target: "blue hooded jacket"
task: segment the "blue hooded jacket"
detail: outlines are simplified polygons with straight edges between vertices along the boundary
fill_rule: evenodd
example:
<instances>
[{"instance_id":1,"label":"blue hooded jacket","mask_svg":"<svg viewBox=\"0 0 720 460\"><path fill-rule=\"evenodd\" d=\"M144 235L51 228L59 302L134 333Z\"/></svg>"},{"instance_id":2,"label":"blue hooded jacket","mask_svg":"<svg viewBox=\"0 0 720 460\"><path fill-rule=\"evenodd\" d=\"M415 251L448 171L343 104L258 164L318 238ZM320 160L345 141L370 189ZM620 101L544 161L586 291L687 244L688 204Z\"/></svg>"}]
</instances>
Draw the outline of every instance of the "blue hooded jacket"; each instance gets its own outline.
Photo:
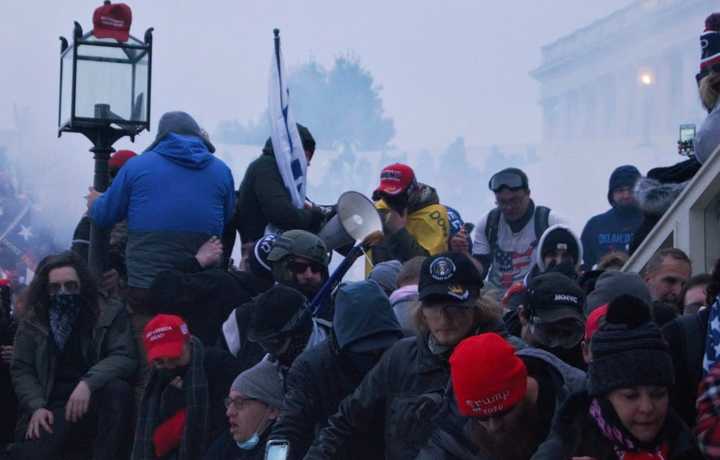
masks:
<instances>
[{"instance_id":1,"label":"blue hooded jacket","mask_svg":"<svg viewBox=\"0 0 720 460\"><path fill-rule=\"evenodd\" d=\"M198 248L212 235L222 235L224 225L232 216L235 204L234 183L231 171L221 160L213 156L199 137L177 134L170 132L154 148L127 162L117 175L109 189L96 200L89 214L94 223L103 228L109 228L116 223L128 219L128 240L126 256L129 276L128 286L148 288L157 273L171 268L180 260L194 255Z\"/></svg>"}]
</instances>

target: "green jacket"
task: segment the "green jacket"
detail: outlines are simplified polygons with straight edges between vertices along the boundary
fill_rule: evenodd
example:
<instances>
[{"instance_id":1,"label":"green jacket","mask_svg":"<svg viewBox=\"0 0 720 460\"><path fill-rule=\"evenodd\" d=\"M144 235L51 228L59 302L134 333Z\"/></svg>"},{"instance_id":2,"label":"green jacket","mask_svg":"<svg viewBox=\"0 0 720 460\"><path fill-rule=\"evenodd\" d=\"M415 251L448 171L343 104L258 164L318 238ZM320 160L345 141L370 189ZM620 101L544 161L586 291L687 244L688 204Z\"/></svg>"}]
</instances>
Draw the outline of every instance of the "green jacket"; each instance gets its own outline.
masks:
<instances>
[{"instance_id":1,"label":"green jacket","mask_svg":"<svg viewBox=\"0 0 720 460\"><path fill-rule=\"evenodd\" d=\"M115 300L101 301L99 317L93 329L92 337L85 337L83 346L92 365L81 379L87 383L92 393L101 388L112 379L122 379L129 380L135 373L138 363L137 351L130 320L124 305ZM46 407L55 378L55 361L51 360L49 326L32 314L20 322L15 338L15 347L14 356L10 370L21 413L20 423L26 422L35 410Z\"/></svg>"}]
</instances>

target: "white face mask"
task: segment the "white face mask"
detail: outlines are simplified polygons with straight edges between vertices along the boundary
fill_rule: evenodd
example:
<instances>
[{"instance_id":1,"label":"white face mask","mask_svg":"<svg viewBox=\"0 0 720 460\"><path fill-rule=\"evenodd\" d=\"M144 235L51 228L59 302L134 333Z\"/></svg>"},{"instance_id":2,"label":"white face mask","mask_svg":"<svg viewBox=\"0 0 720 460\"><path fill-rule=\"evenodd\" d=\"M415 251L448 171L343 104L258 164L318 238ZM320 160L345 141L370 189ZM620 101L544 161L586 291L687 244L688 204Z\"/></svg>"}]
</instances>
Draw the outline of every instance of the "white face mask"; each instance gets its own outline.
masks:
<instances>
[{"instance_id":1,"label":"white face mask","mask_svg":"<svg viewBox=\"0 0 720 460\"><path fill-rule=\"evenodd\" d=\"M258 433L254 432L248 439L242 442L236 442L238 447L243 450L252 450L258 445L260 441L260 437Z\"/></svg>"},{"instance_id":2,"label":"white face mask","mask_svg":"<svg viewBox=\"0 0 720 460\"><path fill-rule=\"evenodd\" d=\"M241 442L236 441L236 444L240 449L249 451L254 449L259 444L260 440L260 433L263 433L273 421L273 420L269 418L269 413L271 409L268 406L265 419L260 422L257 427L255 432L247 439L245 441ZM261 429L259 428L264 427Z\"/></svg>"}]
</instances>

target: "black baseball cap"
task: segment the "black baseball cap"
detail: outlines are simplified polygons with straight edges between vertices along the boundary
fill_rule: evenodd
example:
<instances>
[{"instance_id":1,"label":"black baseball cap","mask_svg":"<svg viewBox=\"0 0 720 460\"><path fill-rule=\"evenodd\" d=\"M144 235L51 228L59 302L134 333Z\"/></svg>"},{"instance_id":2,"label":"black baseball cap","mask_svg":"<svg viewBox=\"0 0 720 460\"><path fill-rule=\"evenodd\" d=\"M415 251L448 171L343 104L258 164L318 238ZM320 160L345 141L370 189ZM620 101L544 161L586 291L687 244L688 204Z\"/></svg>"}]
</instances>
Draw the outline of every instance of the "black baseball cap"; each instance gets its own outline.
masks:
<instances>
[{"instance_id":1,"label":"black baseball cap","mask_svg":"<svg viewBox=\"0 0 720 460\"><path fill-rule=\"evenodd\" d=\"M458 303L462 303L479 297L483 282L481 275L473 262L466 255L452 252L448 252L426 258L422 265L418 289L419 293L419 300L445 300Z\"/></svg>"},{"instance_id":2,"label":"black baseball cap","mask_svg":"<svg viewBox=\"0 0 720 460\"><path fill-rule=\"evenodd\" d=\"M491 178L488 185L490 190L496 193L500 191L503 188L507 188L511 190L525 189L529 189L529 183L527 175L520 169L511 167L502 170L494 174Z\"/></svg>"},{"instance_id":3,"label":"black baseball cap","mask_svg":"<svg viewBox=\"0 0 720 460\"><path fill-rule=\"evenodd\" d=\"M576 282L563 274L552 272L536 276L529 282L526 302L531 316L535 316L544 322L549 323L569 318L585 322L583 311L585 296L584 292Z\"/></svg>"}]
</instances>

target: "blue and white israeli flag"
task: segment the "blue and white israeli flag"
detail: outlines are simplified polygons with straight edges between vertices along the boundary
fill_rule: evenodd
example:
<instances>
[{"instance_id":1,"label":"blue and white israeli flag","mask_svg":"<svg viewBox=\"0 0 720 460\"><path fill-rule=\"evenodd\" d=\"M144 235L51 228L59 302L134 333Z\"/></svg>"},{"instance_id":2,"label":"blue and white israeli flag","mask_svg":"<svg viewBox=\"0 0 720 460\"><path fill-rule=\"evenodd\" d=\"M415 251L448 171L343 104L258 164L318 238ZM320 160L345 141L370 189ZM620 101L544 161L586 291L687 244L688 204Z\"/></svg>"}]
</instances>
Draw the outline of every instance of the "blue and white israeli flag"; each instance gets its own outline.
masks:
<instances>
[{"instance_id":1,"label":"blue and white israeli flag","mask_svg":"<svg viewBox=\"0 0 720 460\"><path fill-rule=\"evenodd\" d=\"M301 208L305 205L306 189L306 178L307 162L299 133L289 103L290 95L287 85L287 80L284 63L279 41L279 35L275 35L275 49L270 70L269 91L269 111L272 143L276 161L283 181L290 194L294 206Z\"/></svg>"}]
</instances>

